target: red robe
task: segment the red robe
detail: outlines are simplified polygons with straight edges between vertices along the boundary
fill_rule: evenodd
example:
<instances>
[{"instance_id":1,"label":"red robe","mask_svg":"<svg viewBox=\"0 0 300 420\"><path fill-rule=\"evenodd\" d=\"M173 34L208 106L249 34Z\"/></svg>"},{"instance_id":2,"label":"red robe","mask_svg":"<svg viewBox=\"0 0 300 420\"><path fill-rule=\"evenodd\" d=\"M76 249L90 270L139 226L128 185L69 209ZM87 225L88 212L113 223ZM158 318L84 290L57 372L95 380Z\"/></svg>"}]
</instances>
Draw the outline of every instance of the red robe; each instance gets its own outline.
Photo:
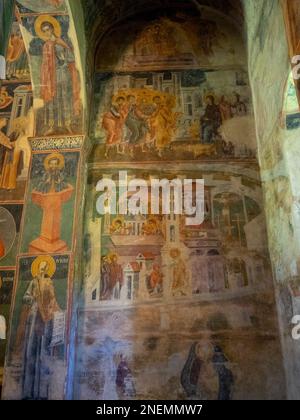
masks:
<instances>
[{"instance_id":1,"label":"red robe","mask_svg":"<svg viewBox=\"0 0 300 420\"><path fill-rule=\"evenodd\" d=\"M55 49L55 45L58 44L62 46L67 49L69 49L69 47L62 39L58 38L53 41L52 40L46 41L43 47L43 58L41 68L41 89L40 94L45 103L51 101L55 98L57 86L56 85L56 68ZM69 63L68 66L72 83L72 89L73 99L72 103L73 107L74 115L77 116L80 114L81 107L80 94L80 84L77 71L74 63Z\"/></svg>"},{"instance_id":2,"label":"red robe","mask_svg":"<svg viewBox=\"0 0 300 420\"><path fill-rule=\"evenodd\" d=\"M3 242L2 242L0 238L0 257L3 257L5 254L5 246Z\"/></svg>"}]
</instances>

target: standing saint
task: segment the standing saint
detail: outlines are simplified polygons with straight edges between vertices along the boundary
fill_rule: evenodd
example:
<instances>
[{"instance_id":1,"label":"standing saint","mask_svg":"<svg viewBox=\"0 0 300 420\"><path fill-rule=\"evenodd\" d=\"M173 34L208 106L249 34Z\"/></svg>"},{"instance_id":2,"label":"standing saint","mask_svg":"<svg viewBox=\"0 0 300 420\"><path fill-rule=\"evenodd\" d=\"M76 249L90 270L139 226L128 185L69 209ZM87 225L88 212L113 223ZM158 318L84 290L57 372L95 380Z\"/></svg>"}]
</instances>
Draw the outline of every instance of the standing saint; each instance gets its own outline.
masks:
<instances>
[{"instance_id":1,"label":"standing saint","mask_svg":"<svg viewBox=\"0 0 300 420\"><path fill-rule=\"evenodd\" d=\"M163 102L161 97L157 95L153 98L153 102L155 106L155 109L150 119L150 125L152 137L155 139L155 146L158 152L159 156L161 156L162 150L168 146L172 140L172 136L174 133L178 114L172 112L171 109L173 107L172 98Z\"/></svg>"},{"instance_id":2,"label":"standing saint","mask_svg":"<svg viewBox=\"0 0 300 420\"><path fill-rule=\"evenodd\" d=\"M110 110L103 115L102 126L105 130L107 134L106 139L106 157L107 155L108 147L115 145L117 146L117 151L120 152L121 150L120 148L123 136L123 131L125 122L128 112L125 103L125 99L122 95L116 98L115 103L112 103Z\"/></svg>"},{"instance_id":3,"label":"standing saint","mask_svg":"<svg viewBox=\"0 0 300 420\"><path fill-rule=\"evenodd\" d=\"M173 296L186 296L187 292L189 274L185 263L181 256L180 250L176 248L170 250L170 255L173 260L172 267L172 282L171 289Z\"/></svg>"},{"instance_id":4,"label":"standing saint","mask_svg":"<svg viewBox=\"0 0 300 420\"><path fill-rule=\"evenodd\" d=\"M118 263L118 255L116 254L112 254L110 255L109 276L109 280L110 298L116 300L120 299L121 289L124 283L124 278L122 266Z\"/></svg>"},{"instance_id":5,"label":"standing saint","mask_svg":"<svg viewBox=\"0 0 300 420\"><path fill-rule=\"evenodd\" d=\"M55 313L62 312L57 302L52 277L56 269L56 265L54 259L49 256L39 256L33 262L31 268L33 278L30 282L23 296L23 304L18 327L15 348L16 352L21 351L23 356L24 379L23 384L23 399L48 399L50 366L49 367L45 359L51 355L51 345L53 330Z\"/></svg>"},{"instance_id":6,"label":"standing saint","mask_svg":"<svg viewBox=\"0 0 300 420\"><path fill-rule=\"evenodd\" d=\"M221 126L221 115L218 104L216 105L214 96L209 94L206 98L206 106L204 114L200 120L202 132L202 143L207 144L211 144L213 143L219 127Z\"/></svg>"},{"instance_id":7,"label":"standing saint","mask_svg":"<svg viewBox=\"0 0 300 420\"><path fill-rule=\"evenodd\" d=\"M17 182L17 177L20 171L21 157L21 150L17 141L13 141L3 133L0 131L0 145L4 146L4 154L2 166L2 170L0 176L0 188L8 190L15 190ZM3 118L0 118L0 130L5 127L7 123L7 120ZM12 137L16 138L17 134L16 132L12 133Z\"/></svg>"},{"instance_id":8,"label":"standing saint","mask_svg":"<svg viewBox=\"0 0 300 420\"><path fill-rule=\"evenodd\" d=\"M53 16L47 15L40 15L35 22L35 30L38 36L44 41L42 49L36 49L36 40L32 41L30 50L32 55L37 55L42 54L42 60L40 72L40 97L44 100L43 114L44 124L47 129L45 135L54 134L55 128L68 133L72 133L71 125L73 116L78 117L81 111L80 96L80 85L77 71L75 65L75 57L72 49L61 37L61 28L59 23Z\"/></svg>"}]
</instances>

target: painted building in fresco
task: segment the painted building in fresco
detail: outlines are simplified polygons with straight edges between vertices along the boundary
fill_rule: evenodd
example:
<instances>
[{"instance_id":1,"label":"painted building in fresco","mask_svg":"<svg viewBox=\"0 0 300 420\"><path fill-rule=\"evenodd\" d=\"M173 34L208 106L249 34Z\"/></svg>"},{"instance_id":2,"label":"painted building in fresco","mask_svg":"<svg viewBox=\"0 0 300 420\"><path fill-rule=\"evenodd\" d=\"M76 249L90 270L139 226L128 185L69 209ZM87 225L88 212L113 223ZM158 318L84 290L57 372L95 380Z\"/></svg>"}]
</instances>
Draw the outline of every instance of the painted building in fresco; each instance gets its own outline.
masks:
<instances>
[{"instance_id":1,"label":"painted building in fresco","mask_svg":"<svg viewBox=\"0 0 300 420\"><path fill-rule=\"evenodd\" d=\"M7 326L7 340L0 340L0 366L3 399L182 399L191 400L286 399L297 395L297 380L285 385L294 365L287 356L297 344L289 340L289 320L299 309L298 258L280 239L296 247L297 219L289 211L297 196L280 162L289 149L281 150L277 139L274 148L263 142L265 130L273 129L255 77L254 54L262 54L264 42L271 42L261 25L256 39L252 31L253 10L239 1L168 1L108 2L81 1L76 8L72 0L17 0L15 4L14 17L6 51L6 78L0 84L0 309ZM96 209L98 181L106 177L117 182L119 171L126 171L129 179L144 179L150 189L151 179L204 179L204 221L199 225L187 226L184 215L175 214L174 209L167 215L99 214ZM270 110L284 138L284 132L291 140L298 127L297 87L289 76L291 69L286 66L282 86L276 85L282 96ZM288 64L288 52L284 23L284 10L273 0L269 18L261 12L268 25L274 19ZM122 199L132 199L132 191ZM274 230L273 221L282 227ZM289 265L283 261L286 252Z\"/></svg>"}]
</instances>

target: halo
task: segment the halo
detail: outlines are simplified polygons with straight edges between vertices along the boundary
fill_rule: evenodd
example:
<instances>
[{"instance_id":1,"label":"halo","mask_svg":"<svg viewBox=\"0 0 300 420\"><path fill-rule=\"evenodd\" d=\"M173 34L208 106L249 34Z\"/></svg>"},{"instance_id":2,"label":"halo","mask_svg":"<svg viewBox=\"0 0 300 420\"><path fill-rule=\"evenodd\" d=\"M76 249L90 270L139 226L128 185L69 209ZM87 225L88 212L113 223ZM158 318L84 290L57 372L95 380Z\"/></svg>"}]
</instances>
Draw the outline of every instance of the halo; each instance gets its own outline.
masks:
<instances>
[{"instance_id":1,"label":"halo","mask_svg":"<svg viewBox=\"0 0 300 420\"><path fill-rule=\"evenodd\" d=\"M113 257L117 257L118 259L118 254L114 252L112 252L107 255L107 256L110 262L112 261Z\"/></svg>"},{"instance_id":2,"label":"halo","mask_svg":"<svg viewBox=\"0 0 300 420\"><path fill-rule=\"evenodd\" d=\"M181 253L179 249L177 248L172 248L170 251L170 255L173 259L174 256L175 258L179 256L180 256Z\"/></svg>"},{"instance_id":3,"label":"halo","mask_svg":"<svg viewBox=\"0 0 300 420\"><path fill-rule=\"evenodd\" d=\"M146 224L150 222L153 222L157 227L159 224L159 223L157 219L153 216L151 217L149 217L146 222Z\"/></svg>"},{"instance_id":4,"label":"halo","mask_svg":"<svg viewBox=\"0 0 300 420\"><path fill-rule=\"evenodd\" d=\"M124 221L124 218L120 217L118 217L114 219L112 223L112 227L116 227L117 224L120 223L123 225Z\"/></svg>"},{"instance_id":5,"label":"halo","mask_svg":"<svg viewBox=\"0 0 300 420\"><path fill-rule=\"evenodd\" d=\"M35 27L35 31L38 37L44 41L47 41L47 39L41 28L42 24L46 22L51 24L53 27L55 36L59 38L61 35L61 27L59 23L53 16L49 15L40 15L36 20L34 25Z\"/></svg>"},{"instance_id":6,"label":"halo","mask_svg":"<svg viewBox=\"0 0 300 420\"><path fill-rule=\"evenodd\" d=\"M213 97L213 98L216 102L217 98L216 95L213 93L208 93L205 95L205 99L206 101L209 97Z\"/></svg>"},{"instance_id":7,"label":"halo","mask_svg":"<svg viewBox=\"0 0 300 420\"><path fill-rule=\"evenodd\" d=\"M49 162L54 159L57 159L59 163L58 166L59 169L63 169L65 164L65 160L63 155L59 153L55 152L50 154L45 158L44 162L44 166L47 171L49 168Z\"/></svg>"},{"instance_id":8,"label":"halo","mask_svg":"<svg viewBox=\"0 0 300 420\"><path fill-rule=\"evenodd\" d=\"M47 255L43 256L38 256L33 262L31 266L31 272L34 279L37 276L39 268L40 263L44 261L48 264L48 269L46 274L50 277L52 277L56 270L56 265L55 260L50 256Z\"/></svg>"}]
</instances>

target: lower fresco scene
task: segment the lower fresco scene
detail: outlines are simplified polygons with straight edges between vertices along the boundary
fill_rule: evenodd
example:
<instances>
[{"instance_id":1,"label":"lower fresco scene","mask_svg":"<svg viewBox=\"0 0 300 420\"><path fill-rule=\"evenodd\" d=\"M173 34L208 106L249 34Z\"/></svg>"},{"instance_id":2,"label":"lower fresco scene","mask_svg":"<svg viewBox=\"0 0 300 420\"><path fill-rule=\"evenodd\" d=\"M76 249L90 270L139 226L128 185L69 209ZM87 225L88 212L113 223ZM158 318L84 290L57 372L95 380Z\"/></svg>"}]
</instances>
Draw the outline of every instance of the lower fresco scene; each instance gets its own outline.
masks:
<instances>
[{"instance_id":1,"label":"lower fresco scene","mask_svg":"<svg viewBox=\"0 0 300 420\"><path fill-rule=\"evenodd\" d=\"M271 367L275 360L280 360L280 355L271 270L267 248L264 213L261 208L261 188L256 165L233 166L219 163L212 166L203 164L193 165L193 169L187 164L178 165L176 172L170 165L159 171L152 165L135 165L134 170L127 168L128 180L139 178L149 182L152 177L169 179L204 179L204 222L200 225L186 226L184 215L178 215L173 212L167 215L144 215L98 214L95 203L101 194L95 190L100 177L118 181L118 172L107 168L93 168L90 173L84 238L85 278L82 307L79 312L78 353L75 393L77 398L124 399L132 398L145 399L237 399L271 395L280 398L280 387L276 388L276 381L282 381L281 369ZM272 352L272 361L268 366L266 354ZM252 384L248 390L247 375L251 375Z\"/></svg>"}]
</instances>

